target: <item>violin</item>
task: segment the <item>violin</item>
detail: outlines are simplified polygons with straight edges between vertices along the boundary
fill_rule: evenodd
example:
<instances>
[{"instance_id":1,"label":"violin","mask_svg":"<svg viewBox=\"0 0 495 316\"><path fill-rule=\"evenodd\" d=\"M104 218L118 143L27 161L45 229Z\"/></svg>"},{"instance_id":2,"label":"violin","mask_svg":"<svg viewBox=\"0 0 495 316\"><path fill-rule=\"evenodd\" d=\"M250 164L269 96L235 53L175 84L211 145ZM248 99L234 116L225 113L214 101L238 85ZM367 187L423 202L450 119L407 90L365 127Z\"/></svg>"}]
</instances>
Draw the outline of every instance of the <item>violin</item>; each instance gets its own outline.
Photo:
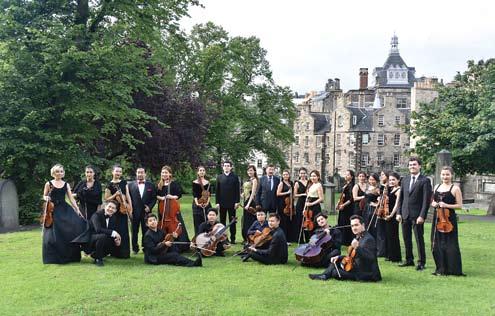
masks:
<instances>
[{"instance_id":1,"label":"violin","mask_svg":"<svg viewBox=\"0 0 495 316\"><path fill-rule=\"evenodd\" d=\"M123 194L119 185L114 183L114 186L119 194L117 194L115 198L116 200L119 204L119 210L121 214L127 214L130 219L132 215L131 213L131 209L127 203L126 199Z\"/></svg>"},{"instance_id":2,"label":"violin","mask_svg":"<svg viewBox=\"0 0 495 316\"><path fill-rule=\"evenodd\" d=\"M437 210L436 228L439 232L444 233L450 233L453 229L453 225L450 221L449 219L450 215L450 209L446 208L442 208L438 206L436 210ZM440 198L440 201L442 201L442 198Z\"/></svg>"},{"instance_id":3,"label":"violin","mask_svg":"<svg viewBox=\"0 0 495 316\"><path fill-rule=\"evenodd\" d=\"M199 250L203 256L211 256L215 254L218 243L226 240L227 236L226 237L226 232L229 227L237 222L237 218L236 217L226 226L220 223L214 225L211 232L207 233L203 233L199 234L195 237L194 242ZM215 240L211 237L215 237Z\"/></svg>"},{"instance_id":4,"label":"violin","mask_svg":"<svg viewBox=\"0 0 495 316\"><path fill-rule=\"evenodd\" d=\"M308 185L306 193L307 195L305 203L305 207L303 211L303 221L302 225L305 230L309 231L313 231L314 229L314 221L313 216L315 215L313 211L307 205L307 204L309 197L309 189L310 185Z\"/></svg>"},{"instance_id":5,"label":"violin","mask_svg":"<svg viewBox=\"0 0 495 316\"><path fill-rule=\"evenodd\" d=\"M265 227L261 232L258 231L252 235L248 236L248 240L249 240L251 246L257 247L261 247L262 246L272 239L271 231L272 231L269 227Z\"/></svg>"},{"instance_id":6,"label":"violin","mask_svg":"<svg viewBox=\"0 0 495 316\"><path fill-rule=\"evenodd\" d=\"M257 211L261 210L261 206L259 205L255 206L257 207L248 207L248 210L247 210L250 214L255 215L256 215Z\"/></svg>"},{"instance_id":7,"label":"violin","mask_svg":"<svg viewBox=\"0 0 495 316\"><path fill-rule=\"evenodd\" d=\"M388 186L388 185L385 185L384 188L380 201L376 209L376 215L381 218L385 218L385 217L389 216L390 212L389 207Z\"/></svg>"},{"instance_id":8,"label":"violin","mask_svg":"<svg viewBox=\"0 0 495 316\"><path fill-rule=\"evenodd\" d=\"M199 184L200 183L202 189L201 196L198 200L198 204L203 205L201 206L206 206L210 197L210 191L209 193L210 183L208 183L208 186L206 190L205 190L202 182L200 178L199 180Z\"/></svg>"},{"instance_id":9,"label":"violin","mask_svg":"<svg viewBox=\"0 0 495 316\"><path fill-rule=\"evenodd\" d=\"M339 211L341 206L344 204L345 199L345 195L344 190L341 194L336 207L336 210Z\"/></svg>"},{"instance_id":10,"label":"violin","mask_svg":"<svg viewBox=\"0 0 495 316\"><path fill-rule=\"evenodd\" d=\"M158 224L158 228L162 230L166 233L168 233L176 231L178 235L182 235L182 229L180 223L178 219L178 215L180 212L180 204L177 199L169 199L165 198L164 200L160 200L158 204L158 209L161 219ZM167 195L170 195L170 183L168 187Z\"/></svg>"},{"instance_id":11,"label":"violin","mask_svg":"<svg viewBox=\"0 0 495 316\"><path fill-rule=\"evenodd\" d=\"M366 204L366 198L364 198L360 200L359 203L359 207L360 211L364 211Z\"/></svg>"},{"instance_id":12,"label":"violin","mask_svg":"<svg viewBox=\"0 0 495 316\"><path fill-rule=\"evenodd\" d=\"M179 223L176 230L172 233L170 233L166 234L163 241L162 241L163 243L168 242L175 242L173 241L177 238L175 237L174 236L174 232L178 237L179 235L179 233L182 228L181 227L181 223ZM168 249L168 246L164 251L165 253Z\"/></svg>"},{"instance_id":13,"label":"violin","mask_svg":"<svg viewBox=\"0 0 495 316\"><path fill-rule=\"evenodd\" d=\"M292 189L290 189L290 193L289 196L285 197L284 202L285 206L283 210L284 215L289 216L291 221L294 213L293 202L292 193Z\"/></svg>"},{"instance_id":14,"label":"violin","mask_svg":"<svg viewBox=\"0 0 495 316\"><path fill-rule=\"evenodd\" d=\"M316 265L320 264L322 260L325 253L324 250L325 250L332 246L333 242L331 235L326 233L327 232L323 231L313 235L310 239L309 243L302 245L295 249L294 253L297 261L309 265Z\"/></svg>"},{"instance_id":15,"label":"violin","mask_svg":"<svg viewBox=\"0 0 495 316\"><path fill-rule=\"evenodd\" d=\"M348 249L348 255L342 258L341 263L342 268L347 272L351 271L353 268L354 263L354 259L356 255L356 248L349 246ZM355 238L358 240L360 239L362 235L360 235Z\"/></svg>"},{"instance_id":16,"label":"violin","mask_svg":"<svg viewBox=\"0 0 495 316\"><path fill-rule=\"evenodd\" d=\"M53 225L53 221L54 203L50 200L48 201L44 201L43 204L43 212L41 216L40 217L40 222L45 228L49 228ZM51 193L53 189L53 187L50 182L50 187L47 195L50 196Z\"/></svg>"}]
</instances>

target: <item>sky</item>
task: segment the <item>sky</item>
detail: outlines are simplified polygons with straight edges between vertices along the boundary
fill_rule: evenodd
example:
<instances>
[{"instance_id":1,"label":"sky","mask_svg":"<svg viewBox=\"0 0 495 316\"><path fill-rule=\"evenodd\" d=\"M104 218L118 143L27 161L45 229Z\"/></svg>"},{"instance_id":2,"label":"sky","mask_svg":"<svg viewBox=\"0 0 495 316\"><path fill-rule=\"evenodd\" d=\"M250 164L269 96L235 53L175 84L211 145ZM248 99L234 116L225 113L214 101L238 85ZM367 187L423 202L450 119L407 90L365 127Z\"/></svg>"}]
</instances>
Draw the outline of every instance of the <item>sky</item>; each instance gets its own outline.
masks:
<instances>
[{"instance_id":1,"label":"sky","mask_svg":"<svg viewBox=\"0 0 495 316\"><path fill-rule=\"evenodd\" d=\"M400 54L408 66L416 68L416 77L433 76L449 83L458 71L465 71L468 60L495 58L495 1L485 0L455 1L433 0L397 1L376 0L372 1L287 0L202 0L203 8L194 7L190 11L190 18L183 19L181 26L188 31L195 24L211 21L221 26L232 36L256 36L267 51L267 58L270 63L276 83L290 88L300 94L323 90L328 78L340 78L342 90L359 88L359 67L368 68L370 75L374 67L382 66L389 54L391 37L394 33L398 36Z\"/></svg>"}]
</instances>

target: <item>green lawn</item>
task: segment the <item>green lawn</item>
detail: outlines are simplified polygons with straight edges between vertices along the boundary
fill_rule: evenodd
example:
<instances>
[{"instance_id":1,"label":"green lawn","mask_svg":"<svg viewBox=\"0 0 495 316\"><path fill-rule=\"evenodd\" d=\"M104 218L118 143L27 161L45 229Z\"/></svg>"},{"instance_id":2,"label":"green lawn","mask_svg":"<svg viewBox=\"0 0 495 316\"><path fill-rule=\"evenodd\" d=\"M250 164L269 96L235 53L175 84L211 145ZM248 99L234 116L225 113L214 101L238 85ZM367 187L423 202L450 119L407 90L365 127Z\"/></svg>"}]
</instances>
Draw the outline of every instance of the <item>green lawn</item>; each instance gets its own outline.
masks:
<instances>
[{"instance_id":1,"label":"green lawn","mask_svg":"<svg viewBox=\"0 0 495 316\"><path fill-rule=\"evenodd\" d=\"M89 258L83 258L82 263L59 266L41 264L41 230L0 235L0 291L0 315L110 315L114 314L188 315L366 315L495 315L495 256L492 251L495 240L495 223L473 221L459 223L464 270L468 277L435 277L431 275L435 266L427 243L427 270L419 273L410 268L398 268L393 264L380 260L383 281L375 284L332 281L325 282L308 280L307 274L322 270L298 267L290 249L289 264L280 266L264 266L254 262L241 263L239 257L205 258L203 268L187 268L168 266L144 266L142 253L128 260L108 259L104 268L93 266ZM188 229L192 231L190 197L184 197L183 202L183 212ZM228 253L232 254L241 246L237 245Z\"/></svg>"}]
</instances>

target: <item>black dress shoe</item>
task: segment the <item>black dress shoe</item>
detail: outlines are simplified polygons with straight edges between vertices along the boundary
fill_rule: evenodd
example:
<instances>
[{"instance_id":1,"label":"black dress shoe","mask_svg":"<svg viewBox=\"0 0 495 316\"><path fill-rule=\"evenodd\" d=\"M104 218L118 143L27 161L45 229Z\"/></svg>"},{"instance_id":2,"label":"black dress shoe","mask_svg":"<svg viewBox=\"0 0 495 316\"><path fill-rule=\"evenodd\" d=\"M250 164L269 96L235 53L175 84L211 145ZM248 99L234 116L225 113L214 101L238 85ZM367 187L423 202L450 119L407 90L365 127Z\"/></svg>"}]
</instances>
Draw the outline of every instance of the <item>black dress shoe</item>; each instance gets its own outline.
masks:
<instances>
[{"instance_id":1,"label":"black dress shoe","mask_svg":"<svg viewBox=\"0 0 495 316\"><path fill-rule=\"evenodd\" d=\"M101 259L95 259L94 262L94 264L100 267L104 266L103 260Z\"/></svg>"},{"instance_id":2,"label":"black dress shoe","mask_svg":"<svg viewBox=\"0 0 495 316\"><path fill-rule=\"evenodd\" d=\"M196 254L197 258L194 262L193 266L197 266L200 267L202 266L202 256L200 252L197 252Z\"/></svg>"},{"instance_id":3,"label":"black dress shoe","mask_svg":"<svg viewBox=\"0 0 495 316\"><path fill-rule=\"evenodd\" d=\"M419 271L421 271L425 269L425 266L421 264L419 264L416 266L416 270Z\"/></svg>"},{"instance_id":4,"label":"black dress shoe","mask_svg":"<svg viewBox=\"0 0 495 316\"><path fill-rule=\"evenodd\" d=\"M315 280L328 280L328 277L324 274L310 274L308 275L310 279Z\"/></svg>"},{"instance_id":5,"label":"black dress shoe","mask_svg":"<svg viewBox=\"0 0 495 316\"><path fill-rule=\"evenodd\" d=\"M244 262L248 261L251 256L252 255L248 254L242 257L242 262Z\"/></svg>"},{"instance_id":6,"label":"black dress shoe","mask_svg":"<svg viewBox=\"0 0 495 316\"><path fill-rule=\"evenodd\" d=\"M397 266L400 267L414 266L414 263L412 262L405 262L400 264Z\"/></svg>"}]
</instances>

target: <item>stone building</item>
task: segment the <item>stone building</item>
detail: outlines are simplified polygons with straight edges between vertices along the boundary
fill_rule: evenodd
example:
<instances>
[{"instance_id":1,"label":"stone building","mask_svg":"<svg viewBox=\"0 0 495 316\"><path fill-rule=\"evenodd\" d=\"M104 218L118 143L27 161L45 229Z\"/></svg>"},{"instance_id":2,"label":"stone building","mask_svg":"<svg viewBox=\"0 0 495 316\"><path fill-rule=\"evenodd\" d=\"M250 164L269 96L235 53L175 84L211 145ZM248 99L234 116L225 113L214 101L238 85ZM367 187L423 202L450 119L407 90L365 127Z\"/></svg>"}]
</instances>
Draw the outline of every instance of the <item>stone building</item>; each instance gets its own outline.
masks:
<instances>
[{"instance_id":1,"label":"stone building","mask_svg":"<svg viewBox=\"0 0 495 316\"><path fill-rule=\"evenodd\" d=\"M369 75L367 68L360 68L359 73L359 89L354 89L343 93L338 79L328 81L323 92L309 94L306 100L298 106L298 117L294 125L295 142L288 154L288 162L294 175L296 175L300 167L319 170L325 178L338 173L342 176L347 169L375 172L382 170L405 170L411 142L405 128L410 122L412 104L431 101L435 96L435 79L423 78L416 80L414 67L409 67L402 58L398 49L398 38L394 34L392 38L390 52L383 66L374 68L372 75L372 85L368 84Z\"/></svg>"}]
</instances>

